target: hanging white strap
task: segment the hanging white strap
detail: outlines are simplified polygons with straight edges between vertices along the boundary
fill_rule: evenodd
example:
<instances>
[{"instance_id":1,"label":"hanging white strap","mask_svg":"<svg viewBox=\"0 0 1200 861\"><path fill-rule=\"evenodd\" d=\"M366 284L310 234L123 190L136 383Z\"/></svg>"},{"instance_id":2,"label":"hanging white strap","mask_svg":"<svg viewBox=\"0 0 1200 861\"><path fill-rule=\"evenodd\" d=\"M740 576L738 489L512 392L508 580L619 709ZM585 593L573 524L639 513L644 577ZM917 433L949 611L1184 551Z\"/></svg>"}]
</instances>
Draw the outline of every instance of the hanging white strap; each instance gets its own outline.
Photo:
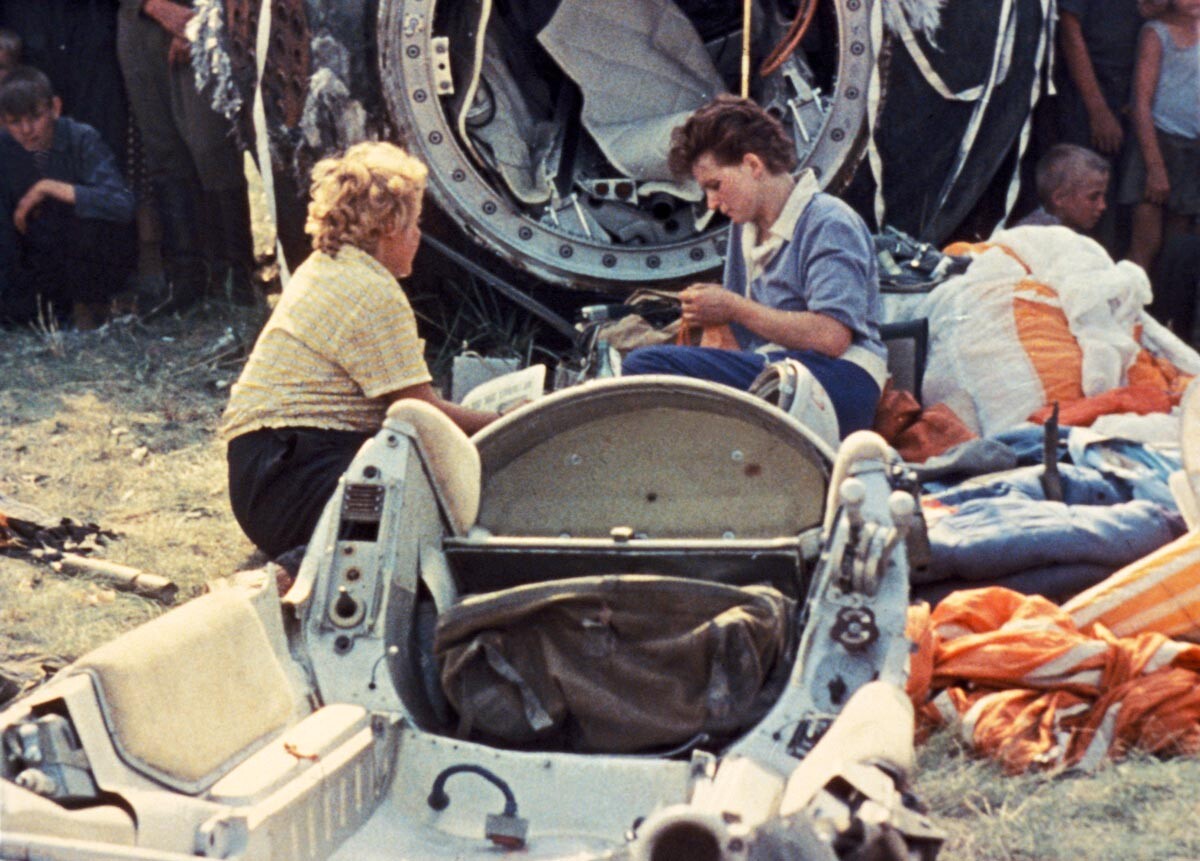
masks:
<instances>
[{"instance_id":1,"label":"hanging white strap","mask_svg":"<svg viewBox=\"0 0 1200 861\"><path fill-rule=\"evenodd\" d=\"M933 67L909 26L906 15L901 11L893 17L900 36L910 56L927 83L940 95L947 100L967 102L975 101L982 95L986 88L984 83L954 93ZM879 0L880 3L888 0Z\"/></svg>"},{"instance_id":2,"label":"hanging white strap","mask_svg":"<svg viewBox=\"0 0 1200 861\"><path fill-rule=\"evenodd\" d=\"M480 156L467 129L467 119L477 93L480 81L486 46L486 33L492 9L492 0L483 0L477 25L477 31L473 47L473 55L470 76L456 121L460 141L468 150L476 163L483 165L484 161Z\"/></svg>"},{"instance_id":3,"label":"hanging white strap","mask_svg":"<svg viewBox=\"0 0 1200 861\"><path fill-rule=\"evenodd\" d=\"M262 85L271 29L271 0L262 0L260 6L255 51L256 67L256 83L252 114L255 133L256 149L265 197L273 225L278 226L278 221L273 172L269 141L269 133L265 113L265 105ZM281 285L286 286L291 277L279 238L276 230L276 257L279 267Z\"/></svg>"},{"instance_id":4,"label":"hanging white strap","mask_svg":"<svg viewBox=\"0 0 1200 861\"><path fill-rule=\"evenodd\" d=\"M1054 82L1056 66L1057 52L1056 36L1058 17L1058 0L1050 0L1046 19L1044 22L1046 30L1047 46L1047 66L1046 70L1047 94L1052 97L1058 93Z\"/></svg>"},{"instance_id":5,"label":"hanging white strap","mask_svg":"<svg viewBox=\"0 0 1200 861\"><path fill-rule=\"evenodd\" d=\"M1000 74L1011 66L1016 24L1015 6L1012 0L1003 0L1000 12L997 36L991 69L983 91L975 101L975 106L959 147L953 169L944 182L934 212L939 212L943 207L967 160L979 131L995 87L1002 79Z\"/></svg>"},{"instance_id":6,"label":"hanging white strap","mask_svg":"<svg viewBox=\"0 0 1200 861\"><path fill-rule=\"evenodd\" d=\"M1004 213L997 227L1002 228L1010 217L1019 192L1021 175L1021 162L1026 150L1032 129L1034 110L1039 100L1043 66L1050 67L1049 57L1053 55L1055 0L1042 0L1043 25L1039 38L1029 107L1020 135L1017 153L1006 196Z\"/></svg>"},{"instance_id":7,"label":"hanging white strap","mask_svg":"<svg viewBox=\"0 0 1200 861\"><path fill-rule=\"evenodd\" d=\"M741 64L741 77L740 96L744 99L749 98L751 40L752 10L753 0L743 0L743 30Z\"/></svg>"},{"instance_id":8,"label":"hanging white strap","mask_svg":"<svg viewBox=\"0 0 1200 861\"><path fill-rule=\"evenodd\" d=\"M869 28L872 51L872 63L867 93L866 116L868 127L867 154L869 167L875 182L875 194L874 207L877 230L882 231L884 227L885 210L883 166L876 139L876 133L880 110L882 89L879 67L879 60L883 45L883 19L882 4L889 0L874 0L869 21Z\"/></svg>"}]
</instances>

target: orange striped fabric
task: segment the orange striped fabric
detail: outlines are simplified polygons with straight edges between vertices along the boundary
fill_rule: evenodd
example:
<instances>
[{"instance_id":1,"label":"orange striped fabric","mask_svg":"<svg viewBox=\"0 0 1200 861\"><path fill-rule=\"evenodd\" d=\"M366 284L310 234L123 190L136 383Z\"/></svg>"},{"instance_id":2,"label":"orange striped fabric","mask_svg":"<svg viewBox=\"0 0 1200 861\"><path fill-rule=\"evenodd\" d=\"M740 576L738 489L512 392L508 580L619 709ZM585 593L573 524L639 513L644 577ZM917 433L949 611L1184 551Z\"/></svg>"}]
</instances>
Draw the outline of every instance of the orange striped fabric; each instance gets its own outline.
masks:
<instances>
[{"instance_id":1,"label":"orange striped fabric","mask_svg":"<svg viewBox=\"0 0 1200 861\"><path fill-rule=\"evenodd\" d=\"M1082 381L1082 350L1073 334L1054 290L1046 285L1026 278L1014 287L1013 312L1017 333L1023 349L1032 364L1044 390L1044 403L1065 402L1083 398Z\"/></svg>"},{"instance_id":2,"label":"orange striped fabric","mask_svg":"<svg viewBox=\"0 0 1200 861\"><path fill-rule=\"evenodd\" d=\"M928 726L958 720L965 738L980 753L998 761L1012 774L1035 768L1092 767L1135 748L1159 754L1200 752L1200 646L1178 642L1152 630L1119 638L1098 622L1081 628L1067 612L1043 598L993 587L952 593L931 612L919 607L910 611L908 633L916 645L909 687L920 720Z\"/></svg>"},{"instance_id":3,"label":"orange striped fabric","mask_svg":"<svg viewBox=\"0 0 1200 861\"><path fill-rule=\"evenodd\" d=\"M1155 631L1173 638L1200 642L1200 531L1193 531L1115 573L1101 583L1068 601L1063 608L1080 627L1099 622L1118 636L1127 636L1146 631Z\"/></svg>"}]
</instances>

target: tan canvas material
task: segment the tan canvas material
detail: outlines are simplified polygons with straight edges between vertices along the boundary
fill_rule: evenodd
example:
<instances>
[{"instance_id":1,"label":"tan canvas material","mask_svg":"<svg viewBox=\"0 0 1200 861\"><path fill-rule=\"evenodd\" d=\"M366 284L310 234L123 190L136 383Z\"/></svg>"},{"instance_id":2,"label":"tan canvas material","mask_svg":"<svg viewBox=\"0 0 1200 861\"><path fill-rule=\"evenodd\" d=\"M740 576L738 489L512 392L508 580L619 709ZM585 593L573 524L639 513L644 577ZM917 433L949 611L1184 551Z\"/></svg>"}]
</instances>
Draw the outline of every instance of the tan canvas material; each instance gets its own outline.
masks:
<instances>
[{"instance_id":1,"label":"tan canvas material","mask_svg":"<svg viewBox=\"0 0 1200 861\"><path fill-rule=\"evenodd\" d=\"M822 442L792 418L762 400L723 386L679 377L647 376L600 381L550 394L519 422L498 421L473 437L482 461L483 487L477 524L498 537L608 537L615 526L649 538L774 538L797 535L821 522L830 464Z\"/></svg>"},{"instance_id":2,"label":"tan canvas material","mask_svg":"<svg viewBox=\"0 0 1200 861\"><path fill-rule=\"evenodd\" d=\"M386 423L407 422L416 432L423 461L455 534L464 535L475 522L479 508L481 485L480 457L473 443L444 413L427 403L412 398L395 402L388 410Z\"/></svg>"},{"instance_id":3,"label":"tan canvas material","mask_svg":"<svg viewBox=\"0 0 1200 861\"><path fill-rule=\"evenodd\" d=\"M96 681L101 704L118 751L127 762L152 777L185 790L196 791L208 785L290 722L298 708L287 678L253 606L238 590L228 589L207 594L152 621L85 656L75 667L91 674Z\"/></svg>"},{"instance_id":4,"label":"tan canvas material","mask_svg":"<svg viewBox=\"0 0 1200 861\"><path fill-rule=\"evenodd\" d=\"M775 698L767 689L786 674L795 603L769 587L737 587L648 574L580 578L515 588L463 601L439 618L435 645L444 691L460 717L460 732L506 743L555 742L580 751L635 752L677 746L700 734L727 735L752 725Z\"/></svg>"}]
</instances>

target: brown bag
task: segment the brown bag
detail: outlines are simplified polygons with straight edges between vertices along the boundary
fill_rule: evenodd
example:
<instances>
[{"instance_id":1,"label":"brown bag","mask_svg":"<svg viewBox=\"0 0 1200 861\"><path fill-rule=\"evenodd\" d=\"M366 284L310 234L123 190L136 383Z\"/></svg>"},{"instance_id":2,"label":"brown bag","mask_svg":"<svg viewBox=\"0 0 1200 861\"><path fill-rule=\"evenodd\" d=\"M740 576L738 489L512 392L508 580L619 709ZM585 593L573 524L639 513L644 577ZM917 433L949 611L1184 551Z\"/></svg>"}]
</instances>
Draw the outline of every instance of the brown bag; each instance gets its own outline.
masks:
<instances>
[{"instance_id":1,"label":"brown bag","mask_svg":"<svg viewBox=\"0 0 1200 861\"><path fill-rule=\"evenodd\" d=\"M460 716L460 733L506 743L556 743L575 750L623 753L660 749L685 743L699 734L726 735L754 724L773 702L789 671L795 603L770 587L744 587L652 575L617 575L581 578L523 586L462 601L439 618L435 646L444 692Z\"/></svg>"}]
</instances>

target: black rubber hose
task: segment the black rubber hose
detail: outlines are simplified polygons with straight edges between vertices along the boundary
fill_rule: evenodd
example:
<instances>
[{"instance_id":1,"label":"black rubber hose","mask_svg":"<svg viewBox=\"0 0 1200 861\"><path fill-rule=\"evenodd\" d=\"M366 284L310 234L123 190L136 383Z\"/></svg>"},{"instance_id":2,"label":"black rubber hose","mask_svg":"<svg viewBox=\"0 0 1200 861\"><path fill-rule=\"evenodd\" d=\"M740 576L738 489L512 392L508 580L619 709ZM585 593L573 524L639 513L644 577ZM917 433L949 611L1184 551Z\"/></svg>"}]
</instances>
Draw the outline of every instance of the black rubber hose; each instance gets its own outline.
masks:
<instances>
[{"instance_id":1,"label":"black rubber hose","mask_svg":"<svg viewBox=\"0 0 1200 861\"><path fill-rule=\"evenodd\" d=\"M505 800L503 815L507 816L516 817L518 813L518 805L514 794L506 782L489 770L481 766L469 764L461 764L448 767L438 774L428 797L427 802L432 809L439 811L446 809L450 803L450 798L445 789L445 784L452 775L459 773L473 773L487 780L499 789L503 793Z\"/></svg>"}]
</instances>

